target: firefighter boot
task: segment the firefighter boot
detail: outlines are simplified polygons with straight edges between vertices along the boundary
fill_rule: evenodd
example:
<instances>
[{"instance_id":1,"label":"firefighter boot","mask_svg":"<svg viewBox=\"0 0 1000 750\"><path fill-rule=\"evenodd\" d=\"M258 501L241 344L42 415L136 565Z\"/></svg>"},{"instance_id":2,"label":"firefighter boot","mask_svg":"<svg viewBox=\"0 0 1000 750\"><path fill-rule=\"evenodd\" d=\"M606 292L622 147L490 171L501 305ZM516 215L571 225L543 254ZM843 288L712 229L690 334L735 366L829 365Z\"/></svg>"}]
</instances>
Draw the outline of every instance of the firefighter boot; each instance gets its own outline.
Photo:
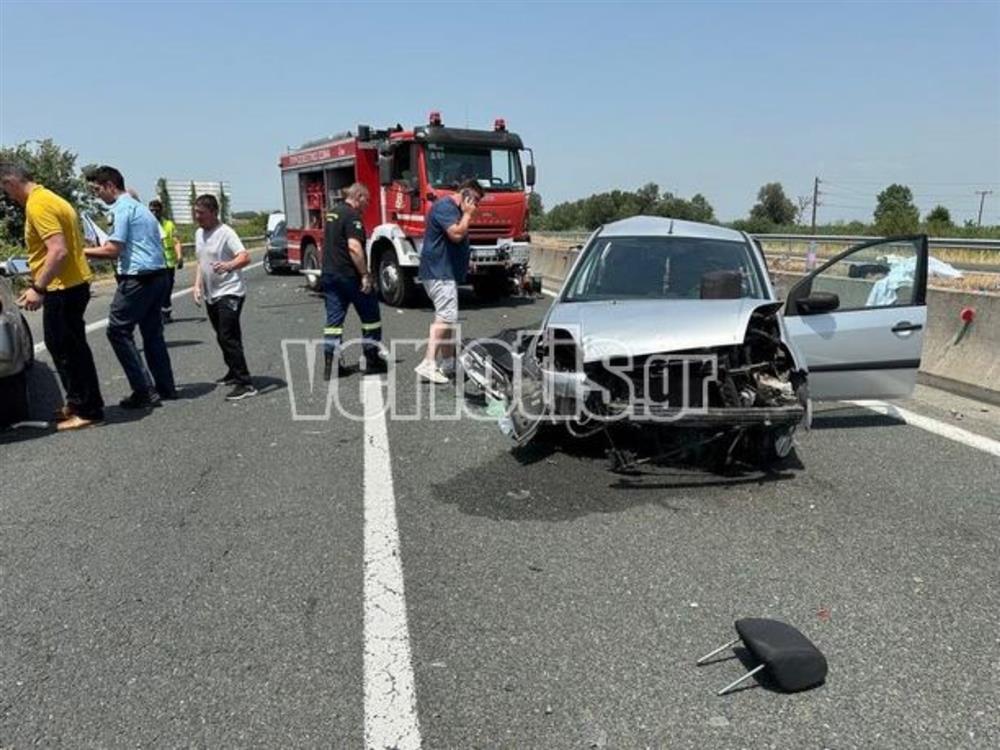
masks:
<instances>
[{"instance_id":1,"label":"firefighter boot","mask_svg":"<svg viewBox=\"0 0 1000 750\"><path fill-rule=\"evenodd\" d=\"M337 365L337 378L346 377L352 374L352 369L344 365L339 357L333 352L325 352L324 368L323 377L324 381L329 381L332 376L333 365L335 360Z\"/></svg>"}]
</instances>

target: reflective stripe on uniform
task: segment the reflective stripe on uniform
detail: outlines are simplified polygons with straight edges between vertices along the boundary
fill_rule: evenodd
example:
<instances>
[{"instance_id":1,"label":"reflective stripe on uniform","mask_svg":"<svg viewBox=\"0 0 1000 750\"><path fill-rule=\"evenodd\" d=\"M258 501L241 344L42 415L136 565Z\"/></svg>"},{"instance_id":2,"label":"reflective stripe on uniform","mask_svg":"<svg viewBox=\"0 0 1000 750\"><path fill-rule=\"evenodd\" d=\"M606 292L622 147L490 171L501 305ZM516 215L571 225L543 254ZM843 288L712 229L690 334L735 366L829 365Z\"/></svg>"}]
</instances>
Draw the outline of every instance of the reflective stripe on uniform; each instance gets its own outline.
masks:
<instances>
[{"instance_id":1,"label":"reflective stripe on uniform","mask_svg":"<svg viewBox=\"0 0 1000 750\"><path fill-rule=\"evenodd\" d=\"M361 327L363 331L369 331L378 330L382 327L380 322L374 322L372 323L362 323Z\"/></svg>"},{"instance_id":2,"label":"reflective stripe on uniform","mask_svg":"<svg viewBox=\"0 0 1000 750\"><path fill-rule=\"evenodd\" d=\"M343 327L332 326L328 326L323 329L324 335L342 335L343 331Z\"/></svg>"}]
</instances>

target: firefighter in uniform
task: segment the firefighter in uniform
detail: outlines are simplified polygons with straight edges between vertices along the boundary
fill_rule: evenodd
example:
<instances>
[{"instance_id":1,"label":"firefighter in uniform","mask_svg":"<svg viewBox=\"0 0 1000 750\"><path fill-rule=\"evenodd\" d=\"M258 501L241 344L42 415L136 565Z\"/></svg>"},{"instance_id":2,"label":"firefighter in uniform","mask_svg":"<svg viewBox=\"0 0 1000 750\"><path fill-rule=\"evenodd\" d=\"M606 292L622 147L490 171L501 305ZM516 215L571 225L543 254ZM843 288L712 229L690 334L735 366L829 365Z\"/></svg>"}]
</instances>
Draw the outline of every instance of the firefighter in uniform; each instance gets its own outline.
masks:
<instances>
[{"instance_id":1,"label":"firefighter in uniform","mask_svg":"<svg viewBox=\"0 0 1000 750\"><path fill-rule=\"evenodd\" d=\"M325 356L324 379L329 380L332 374L333 362L337 360L338 376L350 374L339 355L343 334L343 325L349 305L354 306L361 320L366 373L384 373L388 367L381 355L381 328L380 311L372 277L368 270L365 249L366 236L362 222L362 215L369 202L369 190L363 185L355 182L345 192L345 201L332 206L326 214L321 282L325 297L326 323L324 330L324 349Z\"/></svg>"}]
</instances>

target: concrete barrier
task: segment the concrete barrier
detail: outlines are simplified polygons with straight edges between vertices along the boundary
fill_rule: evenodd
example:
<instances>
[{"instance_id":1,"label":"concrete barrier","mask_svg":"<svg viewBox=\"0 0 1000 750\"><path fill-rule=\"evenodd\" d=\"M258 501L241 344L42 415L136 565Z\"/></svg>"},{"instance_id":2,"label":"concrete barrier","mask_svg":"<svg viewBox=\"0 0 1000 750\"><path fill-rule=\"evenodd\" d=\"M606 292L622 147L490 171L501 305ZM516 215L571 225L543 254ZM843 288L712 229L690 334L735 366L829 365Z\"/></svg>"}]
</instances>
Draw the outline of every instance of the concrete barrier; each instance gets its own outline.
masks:
<instances>
[{"instance_id":1,"label":"concrete barrier","mask_svg":"<svg viewBox=\"0 0 1000 750\"><path fill-rule=\"evenodd\" d=\"M921 382L984 401L1000 405L1000 295L932 289L927 294L928 307L920 377ZM547 246L532 248L531 267L540 269L545 289L555 291L559 289L579 251ZM772 278L778 297L783 299L792 285L802 275L784 272L772 272ZM961 319L961 311L970 307L974 312L973 321L966 326ZM871 283L844 279L858 286L865 299Z\"/></svg>"},{"instance_id":2,"label":"concrete barrier","mask_svg":"<svg viewBox=\"0 0 1000 750\"><path fill-rule=\"evenodd\" d=\"M531 272L542 277L544 289L555 291L559 289L567 276L579 251L566 248L557 248L532 246L530 261Z\"/></svg>"}]
</instances>

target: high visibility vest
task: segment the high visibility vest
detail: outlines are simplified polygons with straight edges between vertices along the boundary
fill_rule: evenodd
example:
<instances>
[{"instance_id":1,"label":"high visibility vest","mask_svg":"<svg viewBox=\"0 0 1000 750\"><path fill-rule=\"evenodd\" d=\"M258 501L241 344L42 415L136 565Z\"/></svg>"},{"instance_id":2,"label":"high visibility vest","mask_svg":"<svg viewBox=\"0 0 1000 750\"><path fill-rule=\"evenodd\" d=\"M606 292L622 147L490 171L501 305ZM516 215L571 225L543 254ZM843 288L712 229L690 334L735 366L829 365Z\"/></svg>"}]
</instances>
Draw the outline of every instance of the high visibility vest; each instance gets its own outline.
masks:
<instances>
[{"instance_id":1,"label":"high visibility vest","mask_svg":"<svg viewBox=\"0 0 1000 750\"><path fill-rule=\"evenodd\" d=\"M175 268L177 261L176 254L174 248L175 240L174 236L175 230L175 225L173 221L168 219L163 219L160 223L160 232L161 240L163 244L166 266L171 269Z\"/></svg>"}]
</instances>

